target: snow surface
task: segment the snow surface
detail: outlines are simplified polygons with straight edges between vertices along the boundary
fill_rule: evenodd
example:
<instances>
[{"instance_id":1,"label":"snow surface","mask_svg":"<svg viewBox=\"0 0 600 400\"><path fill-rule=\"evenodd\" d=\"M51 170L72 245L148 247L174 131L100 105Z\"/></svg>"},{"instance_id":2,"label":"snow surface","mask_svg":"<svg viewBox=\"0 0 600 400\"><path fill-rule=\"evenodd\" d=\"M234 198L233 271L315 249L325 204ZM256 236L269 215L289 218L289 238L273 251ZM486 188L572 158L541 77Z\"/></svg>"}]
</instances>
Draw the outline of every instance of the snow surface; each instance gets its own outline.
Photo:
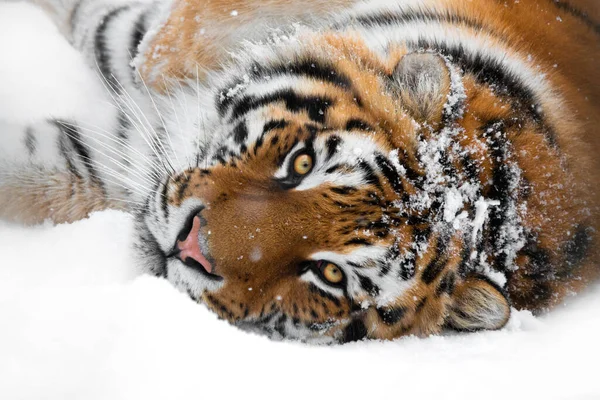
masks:
<instances>
[{"instance_id":1,"label":"snow surface","mask_svg":"<svg viewBox=\"0 0 600 400\"><path fill-rule=\"evenodd\" d=\"M370 342L331 347L311 347L295 343L277 342L236 330L171 287L165 280L140 275L132 268L130 247L133 227L130 216L110 210L71 225L26 227L0 222L0 399L99 399L267 398L426 399L440 397L447 399L600 399L600 346L597 339L600 326L600 284L548 315L537 319L526 312L514 312L508 326L501 331L470 334L448 334L425 339L407 338L391 342ZM99 99L87 99L90 75L81 58L69 47L42 13L24 4L0 3L0 121L26 121L49 114L60 116L78 115Z\"/></svg>"}]
</instances>

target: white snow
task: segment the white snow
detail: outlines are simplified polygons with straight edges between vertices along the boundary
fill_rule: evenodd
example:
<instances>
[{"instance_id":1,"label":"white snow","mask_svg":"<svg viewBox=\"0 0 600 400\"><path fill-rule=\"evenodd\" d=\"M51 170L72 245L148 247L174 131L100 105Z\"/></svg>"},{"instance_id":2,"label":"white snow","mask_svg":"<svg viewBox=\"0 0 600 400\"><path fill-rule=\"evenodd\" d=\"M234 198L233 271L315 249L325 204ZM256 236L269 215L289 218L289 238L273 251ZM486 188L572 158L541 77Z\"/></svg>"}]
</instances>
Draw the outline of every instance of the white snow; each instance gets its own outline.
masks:
<instances>
[{"instance_id":1,"label":"white snow","mask_svg":"<svg viewBox=\"0 0 600 400\"><path fill-rule=\"evenodd\" d=\"M71 225L24 227L0 221L0 399L145 399L235 398L288 399L324 398L367 399L564 399L575 400L600 399L600 380L598 375L600 312L600 285L595 286L545 317L535 318L526 312L514 312L508 326L501 331L437 336L424 339L410 338L384 343L372 342L333 347L310 347L295 343L276 342L236 330L174 289L166 280L138 275L130 263L131 217L111 210ZM90 101L76 101L86 96L79 78L87 75L81 59L76 56L42 15L26 5L0 3L0 120L39 117L45 113L70 113Z\"/></svg>"}]
</instances>

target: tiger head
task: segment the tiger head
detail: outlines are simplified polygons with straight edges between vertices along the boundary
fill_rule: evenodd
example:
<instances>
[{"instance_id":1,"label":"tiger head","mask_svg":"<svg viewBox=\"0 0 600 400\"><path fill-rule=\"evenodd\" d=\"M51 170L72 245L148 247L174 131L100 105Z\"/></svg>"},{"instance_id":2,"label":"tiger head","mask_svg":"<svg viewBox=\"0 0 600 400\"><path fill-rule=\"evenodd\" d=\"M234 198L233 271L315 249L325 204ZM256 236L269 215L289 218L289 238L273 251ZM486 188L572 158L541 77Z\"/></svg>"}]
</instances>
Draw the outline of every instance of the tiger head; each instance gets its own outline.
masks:
<instances>
[{"instance_id":1,"label":"tiger head","mask_svg":"<svg viewBox=\"0 0 600 400\"><path fill-rule=\"evenodd\" d=\"M452 147L449 139L458 126L477 120L477 110L471 110L471 116L464 115L464 104L475 87L448 59L433 53L392 49L383 61L358 44L331 37L299 54L263 63L255 62L218 90L211 105L212 122L195 123L195 131L209 131L210 142L196 153L193 165L163 178L138 216L138 249L144 264L237 327L271 336L320 343L340 343L368 338L389 339L408 334L427 335L448 327L467 330L494 329L504 326L509 316L508 303L500 288L482 275L468 273L471 238L478 234L457 219L444 218L444 200L450 180L445 177L444 163L461 163L457 155L447 151L445 161L431 153L435 146Z\"/></svg>"}]
</instances>

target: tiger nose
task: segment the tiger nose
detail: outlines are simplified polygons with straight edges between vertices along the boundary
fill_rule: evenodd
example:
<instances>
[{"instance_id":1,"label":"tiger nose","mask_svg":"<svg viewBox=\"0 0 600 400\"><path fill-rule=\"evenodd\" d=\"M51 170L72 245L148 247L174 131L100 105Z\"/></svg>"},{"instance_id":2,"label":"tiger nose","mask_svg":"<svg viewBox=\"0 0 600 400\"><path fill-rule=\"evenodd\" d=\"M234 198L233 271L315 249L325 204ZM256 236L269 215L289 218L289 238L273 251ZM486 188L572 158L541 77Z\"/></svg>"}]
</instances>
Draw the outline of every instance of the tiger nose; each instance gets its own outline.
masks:
<instances>
[{"instance_id":1,"label":"tiger nose","mask_svg":"<svg viewBox=\"0 0 600 400\"><path fill-rule=\"evenodd\" d=\"M178 239L176 245L177 252L176 256L183 262L186 264L195 262L201 265L208 273L212 273L214 269L213 265L208 260L200 249L199 240L198 240L200 232L201 222L200 217L196 215L192 217L191 229L188 222L184 227L178 236Z\"/></svg>"}]
</instances>

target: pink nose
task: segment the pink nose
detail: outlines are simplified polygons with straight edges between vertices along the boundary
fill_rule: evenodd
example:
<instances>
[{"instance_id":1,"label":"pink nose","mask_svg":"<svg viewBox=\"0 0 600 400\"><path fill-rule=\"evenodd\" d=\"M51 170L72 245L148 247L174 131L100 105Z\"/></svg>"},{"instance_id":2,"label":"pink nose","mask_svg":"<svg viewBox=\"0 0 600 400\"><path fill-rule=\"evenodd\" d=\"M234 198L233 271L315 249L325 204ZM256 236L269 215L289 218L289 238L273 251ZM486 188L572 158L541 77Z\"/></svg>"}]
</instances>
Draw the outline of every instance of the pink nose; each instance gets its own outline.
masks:
<instances>
[{"instance_id":1,"label":"pink nose","mask_svg":"<svg viewBox=\"0 0 600 400\"><path fill-rule=\"evenodd\" d=\"M202 253L198 241L201 222L199 216L194 216L193 221L192 228L184 241L177 241L177 248L179 252L177 256L185 263L194 260L199 264L209 273L213 273L213 266Z\"/></svg>"}]
</instances>

